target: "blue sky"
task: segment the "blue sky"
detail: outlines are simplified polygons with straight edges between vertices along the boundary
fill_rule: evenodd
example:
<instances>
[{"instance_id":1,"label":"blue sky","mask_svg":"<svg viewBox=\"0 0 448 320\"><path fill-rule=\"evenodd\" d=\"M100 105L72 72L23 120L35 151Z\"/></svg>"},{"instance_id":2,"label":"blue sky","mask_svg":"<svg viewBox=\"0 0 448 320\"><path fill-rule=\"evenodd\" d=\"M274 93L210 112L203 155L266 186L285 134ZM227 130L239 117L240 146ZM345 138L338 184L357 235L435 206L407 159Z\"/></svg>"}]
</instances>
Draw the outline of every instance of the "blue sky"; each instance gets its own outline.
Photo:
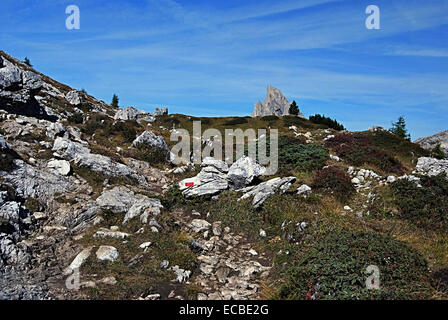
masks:
<instances>
[{"instance_id":1,"label":"blue sky","mask_svg":"<svg viewBox=\"0 0 448 320\"><path fill-rule=\"evenodd\" d=\"M264 99L266 86L270 84L280 89L289 100L296 100L305 116L320 113L336 118L351 130L364 130L375 124L390 128L392 120L404 115L413 139L448 129L448 0L369 0L299 0L293 1L253 0L189 0L185 1L161 0L69 0L3 0L0 15L0 48L20 59L28 56L36 69L75 88L84 88L95 97L110 102L113 92L119 94L121 107L131 105L151 112L157 106L169 106L170 112L204 116L249 115L256 101ZM381 9L381 30L365 29L365 8L372 3ZM67 30L65 8L72 4L79 6L81 13L81 30Z\"/></svg>"}]
</instances>

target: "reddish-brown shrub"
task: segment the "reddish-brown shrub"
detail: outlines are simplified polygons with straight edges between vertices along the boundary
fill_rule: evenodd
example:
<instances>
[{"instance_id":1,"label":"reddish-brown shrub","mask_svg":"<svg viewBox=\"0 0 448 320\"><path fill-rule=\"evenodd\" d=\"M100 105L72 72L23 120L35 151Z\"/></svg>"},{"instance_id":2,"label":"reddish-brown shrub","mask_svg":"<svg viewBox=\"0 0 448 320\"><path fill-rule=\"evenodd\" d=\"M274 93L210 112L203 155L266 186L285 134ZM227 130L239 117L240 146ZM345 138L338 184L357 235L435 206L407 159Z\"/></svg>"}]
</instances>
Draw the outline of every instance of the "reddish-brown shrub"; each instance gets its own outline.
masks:
<instances>
[{"instance_id":1,"label":"reddish-brown shrub","mask_svg":"<svg viewBox=\"0 0 448 320\"><path fill-rule=\"evenodd\" d=\"M336 167L328 167L317 171L314 177L312 186L316 189L325 189L331 191L339 200L344 201L348 200L355 190L354 186L352 185L350 176L344 171Z\"/></svg>"},{"instance_id":2,"label":"reddish-brown shrub","mask_svg":"<svg viewBox=\"0 0 448 320\"><path fill-rule=\"evenodd\" d=\"M325 144L326 147L331 148L342 158L349 163L356 166L361 166L365 164L369 164L374 166L387 173L394 173L399 174L403 173L404 168L400 161L385 151L373 145L368 137L362 134L356 134L342 133L332 138L328 139Z\"/></svg>"}]
</instances>

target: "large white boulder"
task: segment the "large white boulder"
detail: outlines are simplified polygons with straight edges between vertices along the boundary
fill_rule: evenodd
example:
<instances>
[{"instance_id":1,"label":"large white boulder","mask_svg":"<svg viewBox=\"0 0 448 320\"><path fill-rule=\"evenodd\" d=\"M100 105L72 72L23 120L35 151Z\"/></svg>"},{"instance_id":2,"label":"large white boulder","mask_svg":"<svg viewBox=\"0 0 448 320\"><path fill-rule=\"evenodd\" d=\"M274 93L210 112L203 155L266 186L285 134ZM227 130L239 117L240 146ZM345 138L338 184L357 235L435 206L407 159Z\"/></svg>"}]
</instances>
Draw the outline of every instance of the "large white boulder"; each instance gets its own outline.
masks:
<instances>
[{"instance_id":1,"label":"large white boulder","mask_svg":"<svg viewBox=\"0 0 448 320\"><path fill-rule=\"evenodd\" d=\"M271 195L278 191L282 193L286 192L291 186L295 182L296 178L292 176L291 177L279 178L281 177L274 178L255 186L248 187L242 190L244 193L242 197L241 196L239 200L245 199L251 197L253 197L252 205L256 208L260 207L267 199Z\"/></svg>"},{"instance_id":2,"label":"large white boulder","mask_svg":"<svg viewBox=\"0 0 448 320\"><path fill-rule=\"evenodd\" d=\"M124 108L117 111L114 117L115 120L136 120L138 119L140 115L147 115L148 113L141 110L139 110L133 107L129 106L129 107Z\"/></svg>"},{"instance_id":3,"label":"large white boulder","mask_svg":"<svg viewBox=\"0 0 448 320\"><path fill-rule=\"evenodd\" d=\"M101 209L108 209L116 213L125 213L123 223L124 224L135 217L139 216L142 223L148 223L148 216L154 216L159 215L163 206L159 200L154 198L150 198L144 195L136 194L124 186L117 186L112 189L104 191L96 200L96 202Z\"/></svg>"},{"instance_id":4,"label":"large white boulder","mask_svg":"<svg viewBox=\"0 0 448 320\"><path fill-rule=\"evenodd\" d=\"M246 156L243 156L230 166L227 176L227 179L229 183L230 188L236 190L243 188L250 184L255 178L261 176L266 172L266 168L257 163L254 159Z\"/></svg>"},{"instance_id":5,"label":"large white boulder","mask_svg":"<svg viewBox=\"0 0 448 320\"><path fill-rule=\"evenodd\" d=\"M93 171L101 173L107 176L117 177L126 176L132 176L139 180L139 182L144 181L144 178L135 174L134 173L131 168L123 164L112 161L109 157L103 155L90 153L90 150L84 145L62 137L58 137L55 141L52 149L54 155L69 161L74 161L74 163L81 167L87 168Z\"/></svg>"},{"instance_id":6,"label":"large white boulder","mask_svg":"<svg viewBox=\"0 0 448 320\"><path fill-rule=\"evenodd\" d=\"M7 89L20 83L21 83L21 74L20 69L15 66L11 64L8 64L8 65L2 68L0 68L0 88L5 89Z\"/></svg>"},{"instance_id":7,"label":"large white boulder","mask_svg":"<svg viewBox=\"0 0 448 320\"><path fill-rule=\"evenodd\" d=\"M43 81L42 81L40 76L34 72L30 71L23 71L22 74L22 79L23 87L26 89L35 90L41 88L43 85Z\"/></svg>"},{"instance_id":8,"label":"large white boulder","mask_svg":"<svg viewBox=\"0 0 448 320\"><path fill-rule=\"evenodd\" d=\"M72 105L80 105L82 102L82 97L80 93L76 90L70 90L65 96L66 100Z\"/></svg>"},{"instance_id":9,"label":"large white boulder","mask_svg":"<svg viewBox=\"0 0 448 320\"><path fill-rule=\"evenodd\" d=\"M194 196L210 195L214 195L224 190L228 189L228 183L227 179L228 165L223 161L214 159L210 157L206 157L201 165L203 167L198 175L194 177L185 179L179 182L179 187L185 197L190 198Z\"/></svg>"},{"instance_id":10,"label":"large white boulder","mask_svg":"<svg viewBox=\"0 0 448 320\"><path fill-rule=\"evenodd\" d=\"M162 136L159 136L155 134L151 131L145 131L140 135L133 141L132 146L145 145L151 147L157 147L167 151L169 150L167 145Z\"/></svg>"}]
</instances>

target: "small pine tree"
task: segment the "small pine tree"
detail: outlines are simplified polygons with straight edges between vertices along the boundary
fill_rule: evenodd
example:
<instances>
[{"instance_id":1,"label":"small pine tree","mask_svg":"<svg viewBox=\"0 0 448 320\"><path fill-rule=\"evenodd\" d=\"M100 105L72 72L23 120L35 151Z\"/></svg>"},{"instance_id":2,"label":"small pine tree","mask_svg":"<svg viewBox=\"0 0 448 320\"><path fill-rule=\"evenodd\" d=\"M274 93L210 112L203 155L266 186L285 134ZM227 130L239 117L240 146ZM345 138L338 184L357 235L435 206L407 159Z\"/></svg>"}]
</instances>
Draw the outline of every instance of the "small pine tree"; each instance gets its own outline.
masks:
<instances>
[{"instance_id":1,"label":"small pine tree","mask_svg":"<svg viewBox=\"0 0 448 320\"><path fill-rule=\"evenodd\" d=\"M32 67L32 63L31 65L29 58L27 57L26 56L23 62L27 65L31 67Z\"/></svg>"},{"instance_id":2,"label":"small pine tree","mask_svg":"<svg viewBox=\"0 0 448 320\"><path fill-rule=\"evenodd\" d=\"M407 140L410 140L410 134L407 132L405 120L403 116L400 116L397 121L392 123L392 127L389 131L396 135L401 137Z\"/></svg>"},{"instance_id":3,"label":"small pine tree","mask_svg":"<svg viewBox=\"0 0 448 320\"><path fill-rule=\"evenodd\" d=\"M299 113L299 109L295 101L293 101L290 106L289 110L289 114L294 115L298 115Z\"/></svg>"},{"instance_id":4,"label":"small pine tree","mask_svg":"<svg viewBox=\"0 0 448 320\"><path fill-rule=\"evenodd\" d=\"M82 93L87 94L87 92L84 87L83 89L82 87L81 91Z\"/></svg>"},{"instance_id":5,"label":"small pine tree","mask_svg":"<svg viewBox=\"0 0 448 320\"><path fill-rule=\"evenodd\" d=\"M119 107L119 99L117 95L115 94L114 94L112 99L111 106L115 107Z\"/></svg>"},{"instance_id":6,"label":"small pine tree","mask_svg":"<svg viewBox=\"0 0 448 320\"><path fill-rule=\"evenodd\" d=\"M446 157L445 153L444 152L441 147L441 145L439 142L431 151L431 156L438 159L445 159Z\"/></svg>"}]
</instances>

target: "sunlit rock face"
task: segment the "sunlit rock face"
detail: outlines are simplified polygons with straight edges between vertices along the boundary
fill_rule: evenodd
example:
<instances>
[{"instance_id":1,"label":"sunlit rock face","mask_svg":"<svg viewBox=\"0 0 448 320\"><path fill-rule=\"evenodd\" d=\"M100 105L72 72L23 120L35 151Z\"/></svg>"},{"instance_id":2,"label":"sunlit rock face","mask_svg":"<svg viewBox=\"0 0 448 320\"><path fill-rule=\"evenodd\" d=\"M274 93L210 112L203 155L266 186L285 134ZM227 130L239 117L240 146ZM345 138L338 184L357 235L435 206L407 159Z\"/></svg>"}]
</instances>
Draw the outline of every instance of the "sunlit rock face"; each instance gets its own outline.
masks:
<instances>
[{"instance_id":1,"label":"sunlit rock face","mask_svg":"<svg viewBox=\"0 0 448 320\"><path fill-rule=\"evenodd\" d=\"M283 96L282 92L278 89L268 84L267 90L266 97L263 103L259 101L255 104L254 108L254 112L252 113L252 117L263 116L274 115L278 116L289 115L289 110L291 103ZM298 117L304 117L303 114L299 112Z\"/></svg>"}]
</instances>

